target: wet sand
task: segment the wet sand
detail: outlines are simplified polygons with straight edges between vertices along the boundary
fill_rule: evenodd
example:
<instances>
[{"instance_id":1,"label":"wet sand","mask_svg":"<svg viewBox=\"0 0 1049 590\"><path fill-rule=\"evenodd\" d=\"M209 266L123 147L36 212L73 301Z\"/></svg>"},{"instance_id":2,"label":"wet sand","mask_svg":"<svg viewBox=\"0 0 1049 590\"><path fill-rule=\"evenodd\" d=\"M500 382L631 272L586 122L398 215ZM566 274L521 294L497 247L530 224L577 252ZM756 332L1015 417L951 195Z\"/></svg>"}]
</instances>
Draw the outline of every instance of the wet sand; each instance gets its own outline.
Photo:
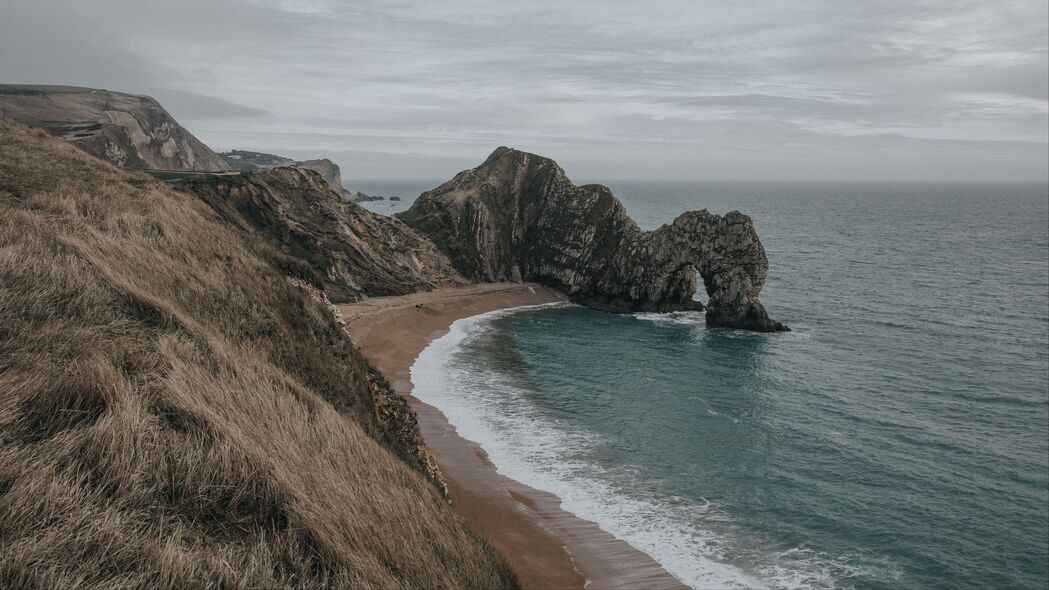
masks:
<instances>
[{"instance_id":1,"label":"wet sand","mask_svg":"<svg viewBox=\"0 0 1049 590\"><path fill-rule=\"evenodd\" d=\"M576 588L685 588L682 584L648 556L596 526L561 509L558 497L500 475L479 446L459 436L441 412L411 396L410 367L430 342L446 333L455 320L498 309L560 301L561 295L534 284L499 283L452 288L398 297L372 298L359 303L339 306L351 337L374 366L384 374L399 394L404 395L418 414L420 428L445 477L454 509L477 531L486 537L510 564L526 589Z\"/></svg>"}]
</instances>

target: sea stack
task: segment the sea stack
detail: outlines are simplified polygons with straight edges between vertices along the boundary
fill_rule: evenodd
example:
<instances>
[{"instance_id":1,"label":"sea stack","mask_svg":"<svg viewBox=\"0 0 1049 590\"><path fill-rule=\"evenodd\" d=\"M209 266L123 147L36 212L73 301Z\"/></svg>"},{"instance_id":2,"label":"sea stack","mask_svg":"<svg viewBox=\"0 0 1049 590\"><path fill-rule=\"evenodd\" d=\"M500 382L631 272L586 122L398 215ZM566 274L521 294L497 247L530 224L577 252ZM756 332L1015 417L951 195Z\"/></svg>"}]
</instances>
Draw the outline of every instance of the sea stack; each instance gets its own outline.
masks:
<instances>
[{"instance_id":1,"label":"sea stack","mask_svg":"<svg viewBox=\"0 0 1049 590\"><path fill-rule=\"evenodd\" d=\"M554 160L500 146L480 167L462 172L448 182L420 196L409 210L399 215L405 223L430 237L465 277L480 281L524 280L538 282L561 290L577 303L611 312L705 310L708 324L763 332L784 331L789 328L769 318L758 297L768 274L767 258L750 218L736 211L723 216L704 211L688 212L654 231L642 231L607 187L599 185L575 186ZM706 306L693 299L699 273L709 299Z\"/></svg>"}]
</instances>

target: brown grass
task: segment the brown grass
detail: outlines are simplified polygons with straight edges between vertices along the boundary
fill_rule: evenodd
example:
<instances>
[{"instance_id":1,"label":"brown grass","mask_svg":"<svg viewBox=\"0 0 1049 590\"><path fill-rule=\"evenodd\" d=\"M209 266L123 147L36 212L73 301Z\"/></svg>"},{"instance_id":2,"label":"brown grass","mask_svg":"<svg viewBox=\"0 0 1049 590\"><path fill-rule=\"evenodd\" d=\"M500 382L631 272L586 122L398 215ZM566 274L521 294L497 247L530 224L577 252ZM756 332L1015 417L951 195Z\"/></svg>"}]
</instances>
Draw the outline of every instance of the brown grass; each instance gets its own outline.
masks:
<instances>
[{"instance_id":1,"label":"brown grass","mask_svg":"<svg viewBox=\"0 0 1049 590\"><path fill-rule=\"evenodd\" d=\"M428 473L413 415L366 363L327 310L264 263L203 204L141 174L128 175L22 125L0 118L0 588L300 587L375 588L397 587L492 588L516 585L503 560L454 515Z\"/></svg>"}]
</instances>

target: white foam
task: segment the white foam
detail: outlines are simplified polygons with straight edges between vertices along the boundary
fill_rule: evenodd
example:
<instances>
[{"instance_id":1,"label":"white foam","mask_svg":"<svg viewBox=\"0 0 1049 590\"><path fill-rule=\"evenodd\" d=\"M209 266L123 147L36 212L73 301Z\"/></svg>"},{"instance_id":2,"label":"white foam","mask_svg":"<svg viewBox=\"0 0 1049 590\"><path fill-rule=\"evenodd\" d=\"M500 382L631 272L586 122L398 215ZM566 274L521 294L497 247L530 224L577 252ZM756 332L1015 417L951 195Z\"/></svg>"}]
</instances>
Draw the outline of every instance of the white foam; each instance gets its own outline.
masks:
<instances>
[{"instance_id":1,"label":"white foam","mask_svg":"<svg viewBox=\"0 0 1049 590\"><path fill-rule=\"evenodd\" d=\"M648 500L612 482L629 480L619 467L598 465L580 458L596 443L596 435L565 425L544 414L526 399L526 392L504 376L486 371L469 370L455 360L466 340L487 330L489 319L538 306L486 313L454 322L449 332L424 350L410 370L415 396L442 411L461 436L481 445L501 473L536 488L552 492L561 498L563 507L578 516L595 522L604 530L642 550L685 583L696 588L761 588L773 585L734 566L719 562L721 541L716 536L693 525L699 513L714 520L722 517L714 507L679 498L663 501Z\"/></svg>"},{"instance_id":2,"label":"white foam","mask_svg":"<svg viewBox=\"0 0 1049 590\"><path fill-rule=\"evenodd\" d=\"M663 325L682 325L705 326L705 317L703 312L691 311L678 311L668 313L646 312L635 313L631 316L637 319Z\"/></svg>"}]
</instances>

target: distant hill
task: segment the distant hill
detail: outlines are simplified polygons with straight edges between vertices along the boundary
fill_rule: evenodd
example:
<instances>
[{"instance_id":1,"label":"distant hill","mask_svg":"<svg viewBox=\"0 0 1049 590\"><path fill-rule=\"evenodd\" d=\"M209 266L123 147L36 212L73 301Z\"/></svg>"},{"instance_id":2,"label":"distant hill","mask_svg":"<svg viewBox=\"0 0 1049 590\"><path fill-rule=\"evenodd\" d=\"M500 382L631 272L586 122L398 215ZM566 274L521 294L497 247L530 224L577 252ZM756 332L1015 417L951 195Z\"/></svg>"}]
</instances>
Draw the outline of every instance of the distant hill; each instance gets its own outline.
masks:
<instances>
[{"instance_id":1,"label":"distant hill","mask_svg":"<svg viewBox=\"0 0 1049 590\"><path fill-rule=\"evenodd\" d=\"M280 167L297 167L316 171L324 178L325 182L345 200L358 202L365 201L382 200L382 198L348 190L343 187L341 181L341 171L338 165L327 159L319 159L300 161L269 153L241 150L233 150L219 154L230 167L236 170L251 172L263 172Z\"/></svg>"},{"instance_id":2,"label":"distant hill","mask_svg":"<svg viewBox=\"0 0 1049 590\"><path fill-rule=\"evenodd\" d=\"M0 85L0 113L34 127L43 129L54 136L67 141L86 152L122 168L176 171L230 171L225 161L183 127L153 98L105 90L66 86L28 85Z\"/></svg>"},{"instance_id":3,"label":"distant hill","mask_svg":"<svg viewBox=\"0 0 1049 590\"><path fill-rule=\"evenodd\" d=\"M279 167L296 167L317 171L332 189L341 195L346 192L341 183L341 172L339 166L327 159L319 159L300 161L268 153L242 150L235 150L219 154L230 167L236 170L252 172L264 172Z\"/></svg>"}]
</instances>

